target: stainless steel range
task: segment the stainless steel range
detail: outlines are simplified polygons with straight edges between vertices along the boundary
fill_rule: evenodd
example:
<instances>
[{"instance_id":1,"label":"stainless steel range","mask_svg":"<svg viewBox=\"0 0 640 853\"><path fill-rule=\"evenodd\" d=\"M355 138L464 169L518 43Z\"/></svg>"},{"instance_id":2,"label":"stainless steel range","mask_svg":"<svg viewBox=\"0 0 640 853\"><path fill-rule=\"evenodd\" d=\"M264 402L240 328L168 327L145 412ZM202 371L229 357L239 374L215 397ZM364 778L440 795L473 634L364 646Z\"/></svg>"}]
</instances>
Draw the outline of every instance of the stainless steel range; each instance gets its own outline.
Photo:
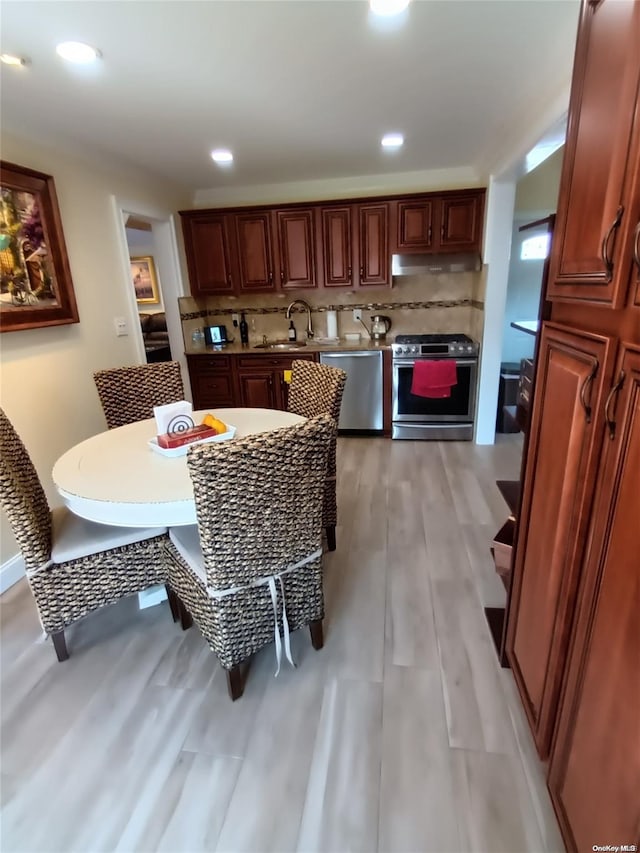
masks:
<instances>
[{"instance_id":1,"label":"stainless steel range","mask_svg":"<svg viewBox=\"0 0 640 853\"><path fill-rule=\"evenodd\" d=\"M392 438L418 440L471 440L473 435L475 412L479 344L464 334L426 334L422 335L397 335L393 347L392 416ZM457 383L453 386L449 397L435 399L411 394L414 364L420 360L455 359Z\"/></svg>"}]
</instances>

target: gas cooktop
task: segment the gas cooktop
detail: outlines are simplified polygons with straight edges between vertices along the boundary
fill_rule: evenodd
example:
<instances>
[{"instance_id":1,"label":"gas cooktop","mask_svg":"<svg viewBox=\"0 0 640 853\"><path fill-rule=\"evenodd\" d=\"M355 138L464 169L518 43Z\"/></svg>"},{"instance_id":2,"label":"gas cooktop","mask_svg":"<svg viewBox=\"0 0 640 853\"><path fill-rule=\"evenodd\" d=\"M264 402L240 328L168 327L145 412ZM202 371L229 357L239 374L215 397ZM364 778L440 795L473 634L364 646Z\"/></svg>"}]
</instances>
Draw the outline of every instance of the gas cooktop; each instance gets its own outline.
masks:
<instances>
[{"instance_id":1,"label":"gas cooktop","mask_svg":"<svg viewBox=\"0 0 640 853\"><path fill-rule=\"evenodd\" d=\"M396 335L392 350L394 359L411 357L415 358L444 357L464 357L478 358L479 345L467 335L462 333L448 333L440 334Z\"/></svg>"},{"instance_id":2,"label":"gas cooktop","mask_svg":"<svg viewBox=\"0 0 640 853\"><path fill-rule=\"evenodd\" d=\"M393 341L397 344L417 344L440 343L473 343L472 339L467 335L460 333L448 333L444 334L426 334L404 335L397 335Z\"/></svg>"}]
</instances>

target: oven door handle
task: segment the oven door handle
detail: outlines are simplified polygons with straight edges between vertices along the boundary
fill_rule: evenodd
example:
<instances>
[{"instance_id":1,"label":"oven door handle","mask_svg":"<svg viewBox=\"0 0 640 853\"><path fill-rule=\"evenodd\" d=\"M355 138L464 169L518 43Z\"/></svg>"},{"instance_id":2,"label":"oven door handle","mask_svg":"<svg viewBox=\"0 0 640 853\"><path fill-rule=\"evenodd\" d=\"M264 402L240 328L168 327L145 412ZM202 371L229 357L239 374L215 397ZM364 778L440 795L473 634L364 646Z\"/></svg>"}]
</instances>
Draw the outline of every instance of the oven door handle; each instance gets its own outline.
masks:
<instances>
[{"instance_id":1,"label":"oven door handle","mask_svg":"<svg viewBox=\"0 0 640 853\"><path fill-rule=\"evenodd\" d=\"M437 358L433 359L425 358L419 358L421 359L401 360L397 359L393 361L393 367L413 367L415 363L428 360L451 360L455 362L457 366L477 366L478 362L476 358L471 359L459 358L447 359Z\"/></svg>"}]
</instances>

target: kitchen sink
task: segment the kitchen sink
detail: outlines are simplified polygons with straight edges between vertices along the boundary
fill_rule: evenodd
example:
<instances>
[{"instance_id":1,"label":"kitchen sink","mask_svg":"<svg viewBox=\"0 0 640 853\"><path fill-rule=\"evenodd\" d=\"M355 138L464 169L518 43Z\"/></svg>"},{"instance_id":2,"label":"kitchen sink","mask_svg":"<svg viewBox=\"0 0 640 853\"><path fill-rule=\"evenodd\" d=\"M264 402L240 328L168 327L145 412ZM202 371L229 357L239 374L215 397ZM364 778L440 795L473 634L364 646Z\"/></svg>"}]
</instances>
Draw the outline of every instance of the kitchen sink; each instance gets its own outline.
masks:
<instances>
[{"instance_id":1,"label":"kitchen sink","mask_svg":"<svg viewBox=\"0 0 640 853\"><path fill-rule=\"evenodd\" d=\"M276 342L271 342L255 345L254 348L272 350L294 350L302 348L306 346L306 342L284 341L274 341Z\"/></svg>"}]
</instances>

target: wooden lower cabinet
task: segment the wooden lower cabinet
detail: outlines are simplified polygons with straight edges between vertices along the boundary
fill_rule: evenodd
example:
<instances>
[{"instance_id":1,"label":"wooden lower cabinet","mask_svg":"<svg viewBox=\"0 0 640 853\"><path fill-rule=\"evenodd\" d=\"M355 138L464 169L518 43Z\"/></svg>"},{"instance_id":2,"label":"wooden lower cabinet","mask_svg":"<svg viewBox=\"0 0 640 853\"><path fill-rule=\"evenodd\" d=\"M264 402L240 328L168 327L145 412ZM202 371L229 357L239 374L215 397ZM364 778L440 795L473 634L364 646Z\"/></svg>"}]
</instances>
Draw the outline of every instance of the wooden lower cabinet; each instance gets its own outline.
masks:
<instances>
[{"instance_id":1,"label":"wooden lower cabinet","mask_svg":"<svg viewBox=\"0 0 640 853\"><path fill-rule=\"evenodd\" d=\"M624 370L623 385L610 399L607 416L614 423L612 439L607 425L599 474L571 657L550 765L549 787L568 848L590 852L595 844L640 845L640 388L640 348L630 348L623 352L615 378Z\"/></svg>"},{"instance_id":2,"label":"wooden lower cabinet","mask_svg":"<svg viewBox=\"0 0 640 853\"><path fill-rule=\"evenodd\" d=\"M203 409L234 406L237 398L237 394L232 367L231 358L227 356L210 356L188 355L187 359L194 409Z\"/></svg>"},{"instance_id":3,"label":"wooden lower cabinet","mask_svg":"<svg viewBox=\"0 0 640 853\"><path fill-rule=\"evenodd\" d=\"M194 409L199 409L242 406L256 408L268 408L286 410L288 402L288 386L284 379L284 372L291 369L293 361L297 359L316 361L315 354L297 354L290 356L267 356L262 354L206 355L187 355Z\"/></svg>"},{"instance_id":4,"label":"wooden lower cabinet","mask_svg":"<svg viewBox=\"0 0 640 853\"><path fill-rule=\"evenodd\" d=\"M536 400L532 411L527 470L523 487L522 517L514 572L507 637L507 653L534 735L539 753L543 758L548 754L554 725L581 565L591 497L603 434L604 389L608 389L613 367L614 349L611 338L545 324L541 335L536 382Z\"/></svg>"}]
</instances>

